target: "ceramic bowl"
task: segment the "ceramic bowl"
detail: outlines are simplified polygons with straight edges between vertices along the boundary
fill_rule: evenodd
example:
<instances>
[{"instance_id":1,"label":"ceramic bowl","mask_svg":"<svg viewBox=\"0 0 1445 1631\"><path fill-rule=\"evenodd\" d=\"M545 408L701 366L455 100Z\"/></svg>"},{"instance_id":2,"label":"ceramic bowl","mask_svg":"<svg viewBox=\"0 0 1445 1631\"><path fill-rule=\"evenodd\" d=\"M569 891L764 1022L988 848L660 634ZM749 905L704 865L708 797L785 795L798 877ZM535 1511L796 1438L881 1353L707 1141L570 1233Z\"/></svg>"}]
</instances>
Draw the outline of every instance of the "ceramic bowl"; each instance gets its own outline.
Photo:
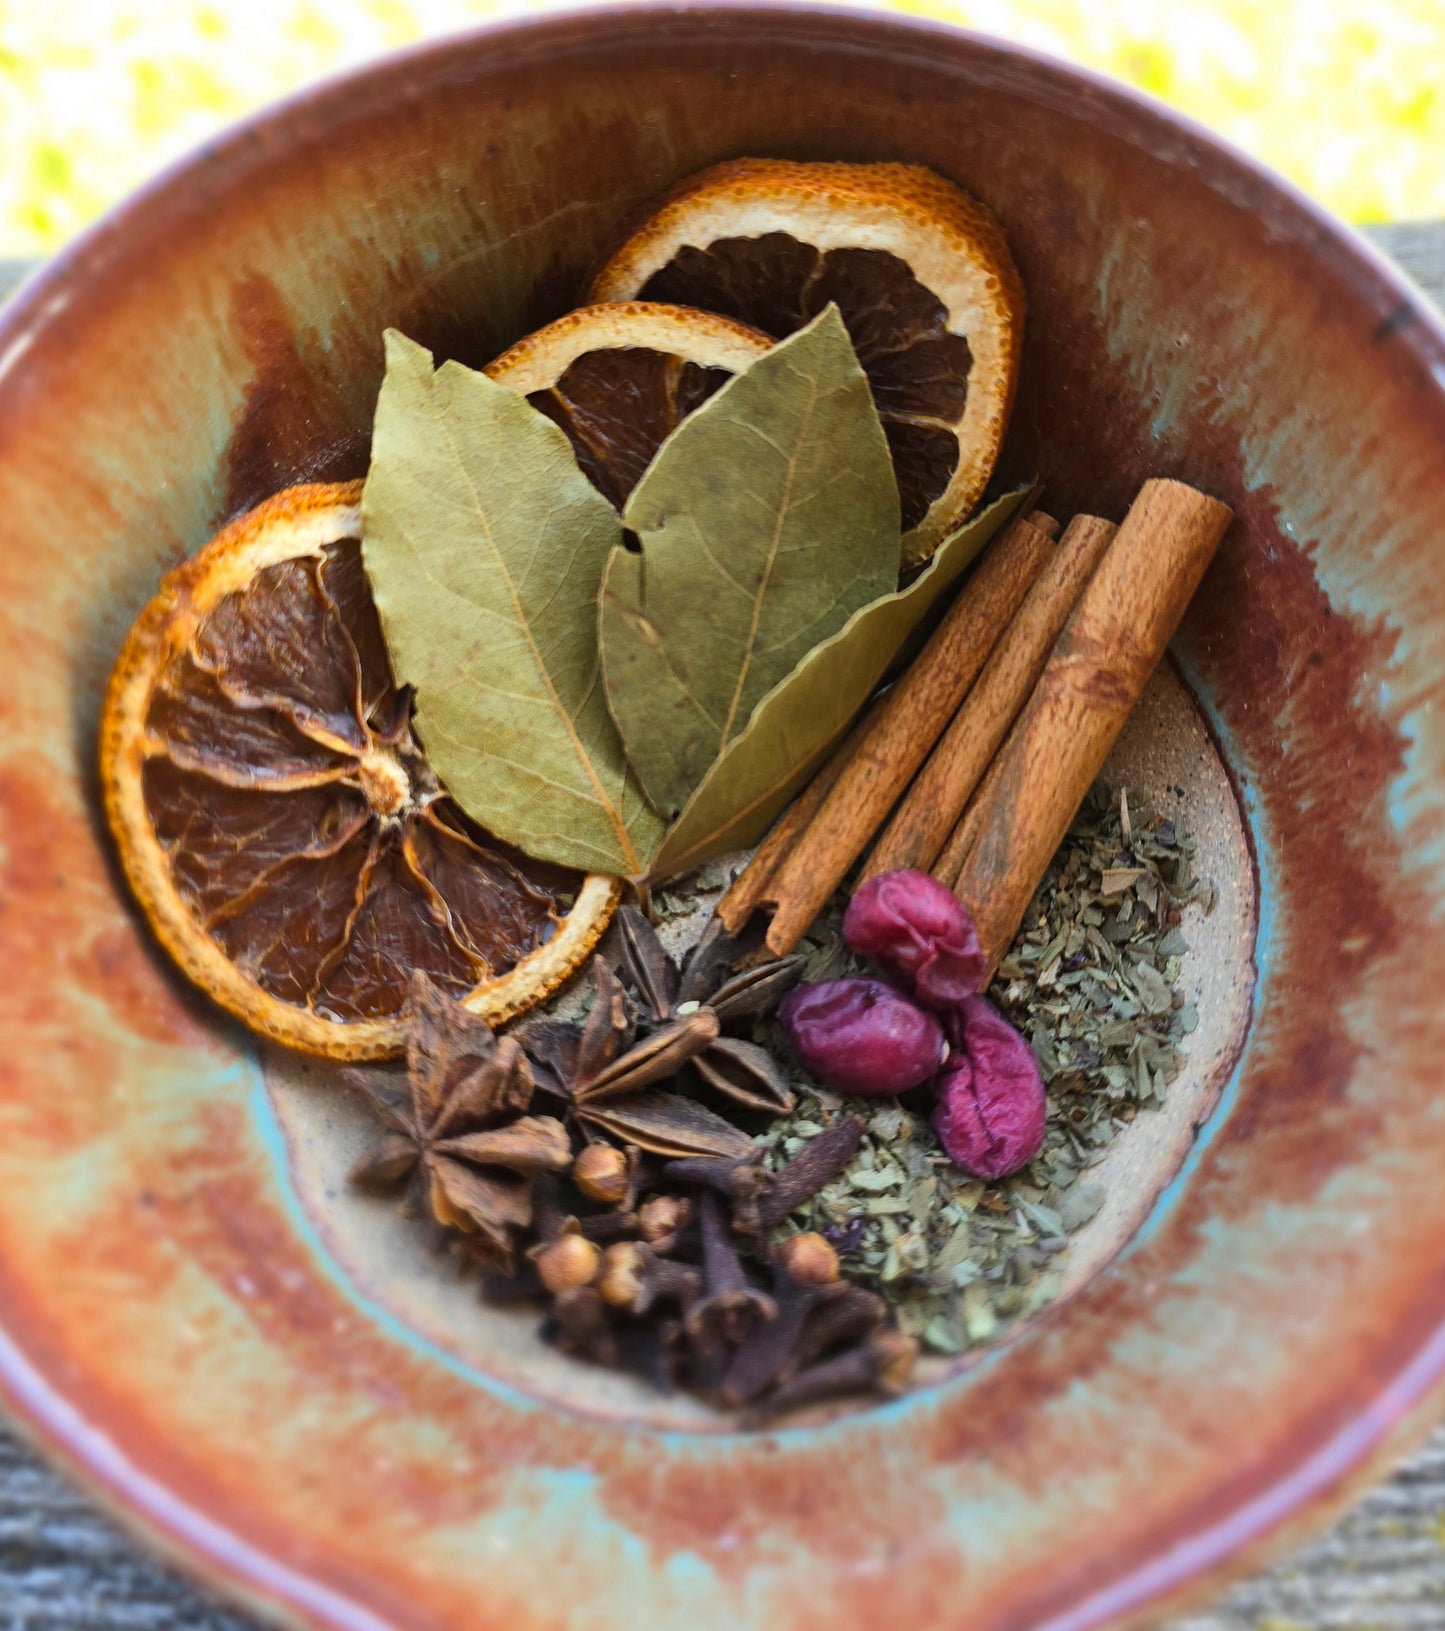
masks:
<instances>
[{"instance_id":1,"label":"ceramic bowl","mask_svg":"<svg viewBox=\"0 0 1445 1631\"><path fill-rule=\"evenodd\" d=\"M1431 1417L1445 1375L1445 1103L1438 1086L1445 1045L1445 583L1437 547L1445 495L1445 333L1396 276L1285 186L1157 108L1022 51L923 24L815 9L608 9L505 26L406 56L299 98L203 151L102 224L30 286L0 324L0 1315L0 1385L12 1411L111 1508L216 1584L296 1625L355 1628L723 1627L1068 1631L1127 1622L1318 1522ZM1139 762L1214 790L1232 917L1205 937L1228 1023L1200 1058L1192 1125L1177 1126L1068 1297L984 1361L882 1408L771 1435L715 1431L567 1387L501 1328L471 1336L351 1251L334 1159L348 1135L340 1100L256 1048L169 971L127 901L100 822L92 764L98 695L125 630L161 575L237 511L292 480L360 474L388 324L471 364L569 306L597 250L645 198L701 165L739 154L922 161L986 199L1003 221L1030 293L1029 338L1007 464L1046 475L1051 505L1118 515L1146 475L1179 475L1231 501L1238 514L1134 739Z\"/></svg>"}]
</instances>

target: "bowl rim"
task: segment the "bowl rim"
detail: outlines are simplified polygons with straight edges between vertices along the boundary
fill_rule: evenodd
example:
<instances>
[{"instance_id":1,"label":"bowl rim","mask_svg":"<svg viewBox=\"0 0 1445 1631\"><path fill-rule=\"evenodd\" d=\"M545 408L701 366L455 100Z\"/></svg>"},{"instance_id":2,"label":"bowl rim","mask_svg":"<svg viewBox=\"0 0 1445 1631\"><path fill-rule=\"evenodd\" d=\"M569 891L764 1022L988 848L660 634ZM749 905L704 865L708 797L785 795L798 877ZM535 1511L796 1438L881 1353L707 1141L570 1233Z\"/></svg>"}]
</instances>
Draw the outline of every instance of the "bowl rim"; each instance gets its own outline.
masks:
<instances>
[{"instance_id":1,"label":"bowl rim","mask_svg":"<svg viewBox=\"0 0 1445 1631\"><path fill-rule=\"evenodd\" d=\"M260 109L169 163L28 276L0 309L0 384L22 359L37 332L69 303L72 285L104 273L106 263L135 252L121 247L205 207L191 192L199 174L233 183L248 171L268 169L276 150L306 142L309 129L335 104L388 94L414 73L434 83L465 74L479 52L518 65L565 47L573 53L614 35L640 35L659 17L729 30L854 32L894 51L930 55L934 47L996 57L1026 71L1052 93L1068 93L1073 117L1108 112L1121 135L1166 165L1187 165L1202 184L1231 203L1273 204L1272 222L1282 242L1307 243L1335 275L1370 304L1445 395L1445 316L1384 253L1287 179L1199 122L1126 84L1028 46L935 19L819 0L611 0L494 20L422 42L322 78ZM1445 1403L1445 1324L1443 1320L1408 1362L1384 1380L1372 1402L1294 1467L1214 1524L1152 1559L1127 1566L1115 1579L1034 1630L1077 1631L1156 1618L1166 1602L1213 1593L1226 1575L1245 1574L1325 1521L1425 1432ZM0 1327L0 1402L23 1436L64 1466L109 1515L172 1563L246 1608L299 1625L385 1631L393 1624L359 1602L274 1558L152 1479L79 1412ZM1191 159L1191 148L1209 155L1211 170Z\"/></svg>"}]
</instances>

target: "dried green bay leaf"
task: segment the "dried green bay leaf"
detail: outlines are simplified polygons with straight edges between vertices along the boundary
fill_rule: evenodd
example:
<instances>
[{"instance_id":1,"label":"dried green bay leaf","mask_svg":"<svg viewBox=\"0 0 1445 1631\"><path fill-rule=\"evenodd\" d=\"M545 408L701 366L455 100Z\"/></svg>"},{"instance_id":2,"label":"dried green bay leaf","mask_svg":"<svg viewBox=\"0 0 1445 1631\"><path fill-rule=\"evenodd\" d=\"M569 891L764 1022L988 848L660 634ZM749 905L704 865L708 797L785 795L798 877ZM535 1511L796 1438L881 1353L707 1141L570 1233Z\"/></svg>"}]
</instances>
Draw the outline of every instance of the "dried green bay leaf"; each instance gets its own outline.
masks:
<instances>
[{"instance_id":1,"label":"dried green bay leaf","mask_svg":"<svg viewBox=\"0 0 1445 1631\"><path fill-rule=\"evenodd\" d=\"M453 797L480 825L535 857L589 871L636 875L658 844L664 827L631 772L601 691L596 646L595 601L607 556L621 538L618 516L580 472L566 436L521 396L452 361L435 370L429 351L388 330L385 375L376 413L371 463L362 499L363 558L399 681L415 687L418 725L431 762Z\"/></svg>"},{"instance_id":2,"label":"dried green bay leaf","mask_svg":"<svg viewBox=\"0 0 1445 1631\"><path fill-rule=\"evenodd\" d=\"M744 731L757 704L814 648L834 635L854 612L896 588L900 559L900 510L889 448L867 383L835 305L743 370L671 432L629 499L622 519L641 549L616 548L607 564L599 607L599 641L606 696L631 761L652 803L666 815L678 812L721 752Z\"/></svg>"},{"instance_id":3,"label":"dried green bay leaf","mask_svg":"<svg viewBox=\"0 0 1445 1631\"><path fill-rule=\"evenodd\" d=\"M924 572L912 584L861 609L829 640L809 653L759 704L748 727L715 762L664 839L650 869L653 879L664 879L692 869L716 855L757 842L791 798L806 784L888 669L893 658L915 628L953 590L978 553L1023 502L1028 489L1003 496L945 540Z\"/></svg>"}]
</instances>

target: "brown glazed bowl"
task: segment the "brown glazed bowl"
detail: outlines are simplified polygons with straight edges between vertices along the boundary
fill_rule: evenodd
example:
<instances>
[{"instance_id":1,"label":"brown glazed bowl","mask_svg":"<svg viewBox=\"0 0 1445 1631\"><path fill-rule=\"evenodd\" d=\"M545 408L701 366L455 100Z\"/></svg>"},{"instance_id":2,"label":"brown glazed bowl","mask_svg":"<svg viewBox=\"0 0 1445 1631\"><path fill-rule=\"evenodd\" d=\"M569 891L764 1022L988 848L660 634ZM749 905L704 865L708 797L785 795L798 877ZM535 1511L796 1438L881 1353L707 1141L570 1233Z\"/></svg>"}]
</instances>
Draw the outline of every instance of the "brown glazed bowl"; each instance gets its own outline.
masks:
<instances>
[{"instance_id":1,"label":"brown glazed bowl","mask_svg":"<svg viewBox=\"0 0 1445 1631\"><path fill-rule=\"evenodd\" d=\"M484 1631L678 1626L776 1631L1065 1631L1136 1622L1319 1522L1429 1421L1445 1388L1445 569L1445 333L1394 273L1285 186L1152 105L1024 52L934 26L817 8L606 7L450 40L307 94L206 149L108 219L30 285L0 323L0 1382L12 1412L110 1507L209 1581L296 1626ZM239 510L291 481L361 474L387 324L473 364L569 306L598 250L645 198L711 161L751 154L924 162L984 198L1002 219L1030 294L1027 351L1008 464L1045 475L1053 508L1120 514L1146 475L1178 475L1230 501L1239 516L1176 641L1174 659L1231 774L1247 831L1237 964L1248 1033L1211 1061L1223 1098L1170 1183L1140 1190L1147 1217L1123 1251L985 1361L881 1408L779 1433L707 1432L566 1386L497 1339L494 1361L348 1254L333 1152L351 1136L342 1099L257 1048L170 972L127 900L101 823L92 764L98 697L126 629L162 575Z\"/></svg>"}]
</instances>

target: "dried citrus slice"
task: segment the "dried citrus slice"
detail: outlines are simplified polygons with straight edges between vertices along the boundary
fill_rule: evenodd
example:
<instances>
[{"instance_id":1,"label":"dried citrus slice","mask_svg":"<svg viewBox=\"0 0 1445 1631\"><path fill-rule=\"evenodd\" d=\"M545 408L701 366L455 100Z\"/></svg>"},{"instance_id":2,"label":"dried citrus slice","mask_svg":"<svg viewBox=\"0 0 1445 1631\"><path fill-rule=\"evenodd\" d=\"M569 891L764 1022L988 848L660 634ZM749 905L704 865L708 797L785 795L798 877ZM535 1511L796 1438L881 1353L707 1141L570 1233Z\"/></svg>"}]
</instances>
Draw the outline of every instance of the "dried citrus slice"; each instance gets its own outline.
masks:
<instances>
[{"instance_id":1,"label":"dried citrus slice","mask_svg":"<svg viewBox=\"0 0 1445 1631\"><path fill-rule=\"evenodd\" d=\"M733 375L772 346L773 339L758 330L709 312L648 301L582 307L518 342L484 369L488 376L525 394L530 403L560 426L572 442L580 466L592 483L620 509L668 434Z\"/></svg>"},{"instance_id":2,"label":"dried citrus slice","mask_svg":"<svg viewBox=\"0 0 1445 1631\"><path fill-rule=\"evenodd\" d=\"M619 884L534 863L485 834L445 795L411 729L409 694L395 686L360 557L360 483L292 487L240 518L167 578L133 627L111 678L101 720L101 772L107 812L129 881L161 942L191 978L231 1012L274 1040L335 1059L380 1057L400 1050L409 977L417 969L495 1024L553 991L590 952L615 908Z\"/></svg>"},{"instance_id":3,"label":"dried citrus slice","mask_svg":"<svg viewBox=\"0 0 1445 1631\"><path fill-rule=\"evenodd\" d=\"M894 457L905 529L904 560L911 565L926 558L981 497L996 462L1015 388L1022 337L1024 292L1001 231L989 210L932 172L919 166L740 160L713 167L681 183L609 258L594 279L587 297L594 301L656 300L688 304L731 316L781 338L836 301L870 382Z\"/></svg>"}]
</instances>

